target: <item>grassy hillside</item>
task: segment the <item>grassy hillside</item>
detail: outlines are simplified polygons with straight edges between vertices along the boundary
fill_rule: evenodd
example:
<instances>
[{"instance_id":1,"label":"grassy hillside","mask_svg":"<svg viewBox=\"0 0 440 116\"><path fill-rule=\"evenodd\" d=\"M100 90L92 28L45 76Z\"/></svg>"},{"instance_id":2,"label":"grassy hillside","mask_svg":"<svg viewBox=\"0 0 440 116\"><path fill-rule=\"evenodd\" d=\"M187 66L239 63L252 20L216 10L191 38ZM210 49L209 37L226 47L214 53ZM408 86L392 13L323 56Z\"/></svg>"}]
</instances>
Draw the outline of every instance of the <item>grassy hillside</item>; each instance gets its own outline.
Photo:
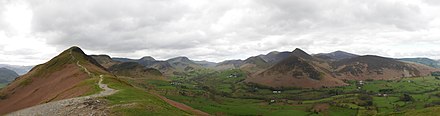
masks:
<instances>
[{"instance_id":1,"label":"grassy hillside","mask_svg":"<svg viewBox=\"0 0 440 116\"><path fill-rule=\"evenodd\" d=\"M150 115L190 115L190 114L177 108L172 106L160 99L160 98L145 91L134 87L125 81L115 78L111 76L107 75L103 82L111 87L120 91L104 98L110 101L110 106L112 107L111 112L114 115L137 115L141 116Z\"/></svg>"},{"instance_id":2,"label":"grassy hillside","mask_svg":"<svg viewBox=\"0 0 440 116\"><path fill-rule=\"evenodd\" d=\"M101 91L101 88L97 84L100 78L100 75L105 75L103 82L111 88L118 90L117 93L102 98L105 102L107 107L110 111L110 115L142 115L191 115L191 114L177 108L164 101L156 95L150 94L146 91L135 87L110 73L93 59L82 52L82 50L76 47L72 47L47 62L36 67L29 73L21 77L15 81L9 86L1 90L0 97L0 115L25 108L44 103L70 98L95 94ZM161 76L160 72L156 70L146 70L150 74L142 76ZM148 80L152 78L147 77L145 78L139 78Z\"/></svg>"},{"instance_id":3,"label":"grassy hillside","mask_svg":"<svg viewBox=\"0 0 440 116\"><path fill-rule=\"evenodd\" d=\"M98 80L97 74L105 74L107 73L104 68L98 64L91 58L84 54L84 53L79 47L71 47L49 61L43 64L41 64L35 67L28 73L16 79L11 83L0 91L0 114L2 114L44 103L70 98L93 94L100 91L96 84Z\"/></svg>"}]
</instances>

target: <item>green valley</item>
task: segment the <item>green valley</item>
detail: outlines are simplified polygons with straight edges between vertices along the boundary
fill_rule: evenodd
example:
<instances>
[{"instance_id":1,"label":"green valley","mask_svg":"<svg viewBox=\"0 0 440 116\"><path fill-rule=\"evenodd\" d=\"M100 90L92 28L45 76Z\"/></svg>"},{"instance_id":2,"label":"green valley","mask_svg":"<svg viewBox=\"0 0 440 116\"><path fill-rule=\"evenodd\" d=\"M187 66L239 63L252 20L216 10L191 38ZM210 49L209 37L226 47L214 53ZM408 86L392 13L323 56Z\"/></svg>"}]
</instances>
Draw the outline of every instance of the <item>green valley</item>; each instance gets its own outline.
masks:
<instances>
[{"instance_id":1,"label":"green valley","mask_svg":"<svg viewBox=\"0 0 440 116\"><path fill-rule=\"evenodd\" d=\"M426 108L435 109L437 105L440 105L440 92L439 88L440 80L433 76L421 77L405 78L398 80L387 81L383 80L349 81L350 85L341 87L331 88L308 89L292 88L273 88L242 83L246 75L242 70L234 69L236 70L216 71L211 71L207 70L190 72L182 76L175 76L168 81L148 80L143 80L146 84L133 84L148 91L155 91L168 98L188 105L192 107L214 115L287 115L291 114L300 115L331 115L338 116L345 115L349 116L354 115L402 115L420 110ZM408 95L409 99L404 98ZM129 78L126 82L130 82Z\"/></svg>"}]
</instances>

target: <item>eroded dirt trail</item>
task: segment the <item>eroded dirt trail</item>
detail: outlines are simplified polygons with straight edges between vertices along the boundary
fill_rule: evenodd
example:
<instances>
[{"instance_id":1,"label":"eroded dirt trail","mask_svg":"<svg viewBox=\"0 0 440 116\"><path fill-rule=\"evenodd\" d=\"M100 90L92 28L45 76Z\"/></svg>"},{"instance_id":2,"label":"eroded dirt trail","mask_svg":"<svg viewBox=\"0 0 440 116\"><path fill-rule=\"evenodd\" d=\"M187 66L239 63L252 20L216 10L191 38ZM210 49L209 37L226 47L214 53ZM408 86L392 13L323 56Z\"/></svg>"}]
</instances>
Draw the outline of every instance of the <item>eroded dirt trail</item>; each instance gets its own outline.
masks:
<instances>
[{"instance_id":1,"label":"eroded dirt trail","mask_svg":"<svg viewBox=\"0 0 440 116\"><path fill-rule=\"evenodd\" d=\"M6 116L43 116L66 115L94 115L92 116L99 115L107 115L108 111L105 101L100 100L99 97L102 97L114 94L119 90L110 89L107 85L102 83L104 76L100 75L100 79L97 85L104 90L99 93L87 96L67 99L56 101L38 105L7 114ZM76 62L76 65L82 69L91 76L93 76L86 67L79 64L79 61ZM70 50L71 57L75 60L75 59Z\"/></svg>"},{"instance_id":2,"label":"eroded dirt trail","mask_svg":"<svg viewBox=\"0 0 440 116\"><path fill-rule=\"evenodd\" d=\"M199 110L197 109L195 109L182 103L177 102L169 99L156 93L152 92L149 93L156 95L157 96L169 104L175 107L185 111L188 111L195 115L200 116L209 116L211 115L207 113Z\"/></svg>"},{"instance_id":3,"label":"eroded dirt trail","mask_svg":"<svg viewBox=\"0 0 440 116\"><path fill-rule=\"evenodd\" d=\"M100 93L87 96L68 99L57 101L51 102L44 104L42 104L21 110L9 114L6 116L27 116L31 115L36 116L34 115L41 116L65 115L106 115L108 112L104 101L97 99L100 97L111 95L117 92L117 90L112 89L107 86L107 85L102 83L103 77L104 76L100 75L100 80L98 84L101 89L104 89Z\"/></svg>"}]
</instances>

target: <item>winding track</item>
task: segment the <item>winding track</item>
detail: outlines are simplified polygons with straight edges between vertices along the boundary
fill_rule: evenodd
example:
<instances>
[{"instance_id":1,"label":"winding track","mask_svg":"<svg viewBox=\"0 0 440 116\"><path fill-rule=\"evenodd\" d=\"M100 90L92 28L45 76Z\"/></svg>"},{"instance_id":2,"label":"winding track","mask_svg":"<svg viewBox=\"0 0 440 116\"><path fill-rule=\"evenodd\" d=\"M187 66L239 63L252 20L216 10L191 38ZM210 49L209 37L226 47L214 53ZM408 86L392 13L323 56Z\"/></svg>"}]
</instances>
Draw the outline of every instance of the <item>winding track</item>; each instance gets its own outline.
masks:
<instances>
[{"instance_id":1,"label":"winding track","mask_svg":"<svg viewBox=\"0 0 440 116\"><path fill-rule=\"evenodd\" d=\"M38 105L31 107L7 114L6 116L31 116L29 115L36 116L43 116L64 115L96 115L94 114L102 115L102 112L90 112L87 114L78 114L78 112L70 112L76 110L77 110L81 108L87 108L85 107L69 107L72 106L82 106L93 99L106 96L111 95L117 92L119 90L110 89L107 85L102 83L103 79L103 75L99 75L100 79L98 83L99 87L104 90L99 93L87 96L61 100L47 103ZM85 71L90 76L94 76L87 69L87 68L79 64L78 60L76 63L78 67L79 67ZM73 60L76 60L74 56L72 54L72 50L70 50L70 55L72 56ZM101 102L98 99L97 102Z\"/></svg>"}]
</instances>

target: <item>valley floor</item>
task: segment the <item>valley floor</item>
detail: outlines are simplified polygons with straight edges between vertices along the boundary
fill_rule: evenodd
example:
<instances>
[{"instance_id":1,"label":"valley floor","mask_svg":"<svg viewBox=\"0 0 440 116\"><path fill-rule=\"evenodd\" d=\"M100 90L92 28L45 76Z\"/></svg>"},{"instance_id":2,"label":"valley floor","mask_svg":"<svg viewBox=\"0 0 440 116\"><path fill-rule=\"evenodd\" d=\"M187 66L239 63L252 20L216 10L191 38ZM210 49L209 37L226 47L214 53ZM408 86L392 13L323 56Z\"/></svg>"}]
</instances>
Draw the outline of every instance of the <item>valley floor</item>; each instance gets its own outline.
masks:
<instances>
[{"instance_id":1,"label":"valley floor","mask_svg":"<svg viewBox=\"0 0 440 116\"><path fill-rule=\"evenodd\" d=\"M288 115L303 116L345 116L394 115L437 115L432 113L440 110L440 78L431 76L425 77L406 78L391 81L381 80L353 81L347 81L350 85L341 87L313 89L287 88L277 89L251 84L243 83L246 74L239 70L229 70L220 72L210 71L202 71L189 73L184 76L171 77L170 80L154 80L146 78L114 77L110 75L101 75L98 85L103 91L92 95L47 103L18 111L7 115L67 115L71 114L84 115L259 115L282 116ZM232 74L239 75L234 77L228 76Z\"/></svg>"},{"instance_id":2,"label":"valley floor","mask_svg":"<svg viewBox=\"0 0 440 116\"><path fill-rule=\"evenodd\" d=\"M167 98L187 105L194 108L213 115L293 115L318 115L351 116L356 115L360 116L367 115L407 115L417 113L433 111L440 109L440 81L438 77L426 77L404 78L400 80L388 81L381 80L357 81L346 81L351 85L342 87L313 89L285 88L281 90L280 89L266 88L261 86L242 83L244 76L235 78L228 77L229 74L242 73L238 70L233 71L215 72L194 72L185 76L173 77L170 81L148 80L133 80L127 79L127 82L150 91L154 91Z\"/></svg>"}]
</instances>

